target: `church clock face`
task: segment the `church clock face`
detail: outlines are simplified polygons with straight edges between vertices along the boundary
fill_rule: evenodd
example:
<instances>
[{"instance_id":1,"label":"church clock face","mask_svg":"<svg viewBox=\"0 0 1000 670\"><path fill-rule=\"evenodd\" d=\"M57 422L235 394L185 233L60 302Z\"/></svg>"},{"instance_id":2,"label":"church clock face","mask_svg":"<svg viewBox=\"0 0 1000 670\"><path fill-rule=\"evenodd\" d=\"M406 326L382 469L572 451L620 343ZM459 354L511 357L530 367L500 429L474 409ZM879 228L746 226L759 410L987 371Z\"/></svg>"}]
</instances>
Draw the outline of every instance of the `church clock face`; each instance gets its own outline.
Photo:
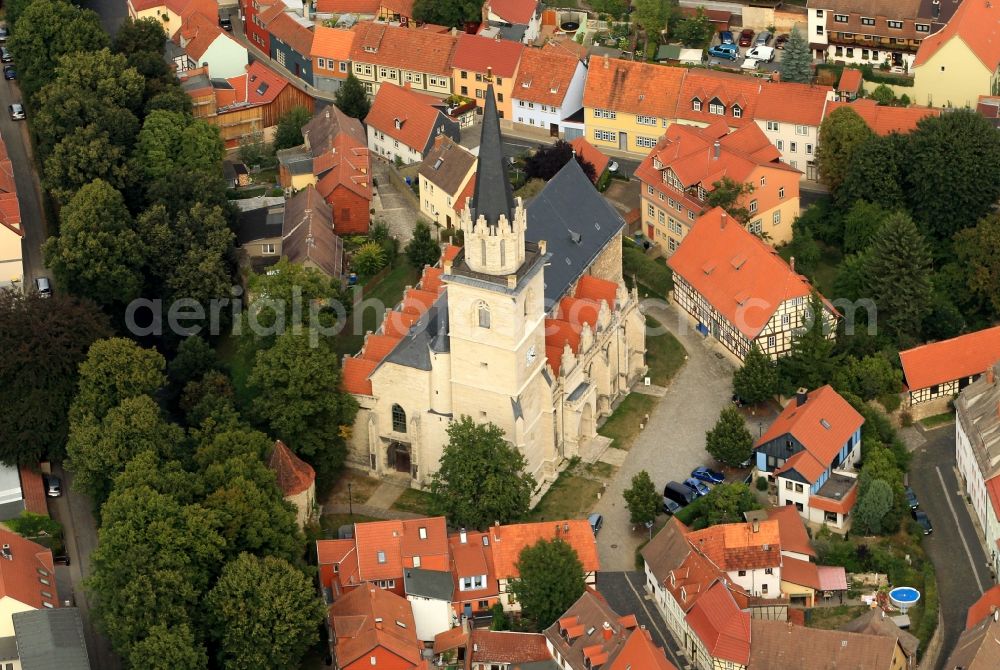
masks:
<instances>
[{"instance_id":1,"label":"church clock face","mask_svg":"<svg viewBox=\"0 0 1000 670\"><path fill-rule=\"evenodd\" d=\"M534 361L536 357L536 353L535 346L531 345L527 350L526 355L526 366L530 366Z\"/></svg>"}]
</instances>

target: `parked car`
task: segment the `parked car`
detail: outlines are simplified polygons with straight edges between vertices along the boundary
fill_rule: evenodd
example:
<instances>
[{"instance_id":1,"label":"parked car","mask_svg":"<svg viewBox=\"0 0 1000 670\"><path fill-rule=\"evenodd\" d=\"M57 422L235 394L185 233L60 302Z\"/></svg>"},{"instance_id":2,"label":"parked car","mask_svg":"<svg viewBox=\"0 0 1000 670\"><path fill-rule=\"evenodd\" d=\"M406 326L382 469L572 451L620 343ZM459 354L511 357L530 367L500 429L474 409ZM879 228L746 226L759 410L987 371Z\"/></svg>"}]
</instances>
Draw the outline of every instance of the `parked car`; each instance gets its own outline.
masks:
<instances>
[{"instance_id":1,"label":"parked car","mask_svg":"<svg viewBox=\"0 0 1000 670\"><path fill-rule=\"evenodd\" d=\"M617 173L620 168L619 164L613 160L609 164L607 169L611 174Z\"/></svg>"},{"instance_id":2,"label":"parked car","mask_svg":"<svg viewBox=\"0 0 1000 670\"><path fill-rule=\"evenodd\" d=\"M729 44L721 44L709 48L708 51L709 56L734 61L738 60L740 57L739 49L735 45Z\"/></svg>"},{"instance_id":3,"label":"parked car","mask_svg":"<svg viewBox=\"0 0 1000 670\"><path fill-rule=\"evenodd\" d=\"M784 49L786 44L790 38L790 34L782 34L777 37L775 41L775 48L780 50Z\"/></svg>"},{"instance_id":4,"label":"parked car","mask_svg":"<svg viewBox=\"0 0 1000 670\"><path fill-rule=\"evenodd\" d=\"M13 103L8 106L9 113L12 120L23 120L26 118L25 113L23 106L19 103Z\"/></svg>"},{"instance_id":5,"label":"parked car","mask_svg":"<svg viewBox=\"0 0 1000 670\"><path fill-rule=\"evenodd\" d=\"M754 34L755 34L753 30L749 28L745 28L745 29L741 31L739 41L739 46L748 47L753 43Z\"/></svg>"},{"instance_id":6,"label":"parked car","mask_svg":"<svg viewBox=\"0 0 1000 670\"><path fill-rule=\"evenodd\" d=\"M669 515L674 515L682 509L682 506L670 498L664 497L663 500L663 512Z\"/></svg>"},{"instance_id":7,"label":"parked car","mask_svg":"<svg viewBox=\"0 0 1000 670\"><path fill-rule=\"evenodd\" d=\"M924 535L930 535L933 531L933 526L928 516L925 512L918 510L912 510L911 513L915 521L921 526Z\"/></svg>"},{"instance_id":8,"label":"parked car","mask_svg":"<svg viewBox=\"0 0 1000 670\"><path fill-rule=\"evenodd\" d=\"M51 283L47 277L42 276L35 279L35 287L40 296L45 297L51 297L52 293Z\"/></svg>"},{"instance_id":9,"label":"parked car","mask_svg":"<svg viewBox=\"0 0 1000 670\"><path fill-rule=\"evenodd\" d=\"M58 497L62 495L61 480L59 477L52 475L47 475L43 477L47 496L50 497Z\"/></svg>"},{"instance_id":10,"label":"parked car","mask_svg":"<svg viewBox=\"0 0 1000 670\"><path fill-rule=\"evenodd\" d=\"M232 32L233 28L231 20L229 17L220 18L219 24L224 30L228 32Z\"/></svg>"},{"instance_id":11,"label":"parked car","mask_svg":"<svg viewBox=\"0 0 1000 670\"><path fill-rule=\"evenodd\" d=\"M744 71L756 71L758 66L761 61L755 60L757 59L746 57L740 67Z\"/></svg>"},{"instance_id":12,"label":"parked car","mask_svg":"<svg viewBox=\"0 0 1000 670\"><path fill-rule=\"evenodd\" d=\"M3 67L4 77L7 80L16 80L16 71L13 65L9 64Z\"/></svg>"},{"instance_id":13,"label":"parked car","mask_svg":"<svg viewBox=\"0 0 1000 670\"><path fill-rule=\"evenodd\" d=\"M722 483L725 478L723 473L716 471L704 466L701 466L694 469L691 473L691 477L700 481L713 484Z\"/></svg>"},{"instance_id":14,"label":"parked car","mask_svg":"<svg viewBox=\"0 0 1000 670\"><path fill-rule=\"evenodd\" d=\"M906 487L905 491L905 495L909 506L911 510L916 510L919 506L919 501L914 491L910 487Z\"/></svg>"},{"instance_id":15,"label":"parked car","mask_svg":"<svg viewBox=\"0 0 1000 670\"><path fill-rule=\"evenodd\" d=\"M698 497L695 491L688 487L675 481L671 481L665 487L663 495L665 499L669 499L681 507L688 505Z\"/></svg>"},{"instance_id":16,"label":"parked car","mask_svg":"<svg viewBox=\"0 0 1000 670\"><path fill-rule=\"evenodd\" d=\"M755 42L756 45L761 46L767 45L771 40L773 36L771 32L764 30L757 34Z\"/></svg>"},{"instance_id":17,"label":"parked car","mask_svg":"<svg viewBox=\"0 0 1000 670\"><path fill-rule=\"evenodd\" d=\"M719 34L720 44L729 45L735 44L734 39L733 33L730 31L720 31Z\"/></svg>"},{"instance_id":18,"label":"parked car","mask_svg":"<svg viewBox=\"0 0 1000 670\"><path fill-rule=\"evenodd\" d=\"M597 536L598 533L603 525L603 516L598 513L594 513L588 516L588 520L592 529L594 535Z\"/></svg>"},{"instance_id":19,"label":"parked car","mask_svg":"<svg viewBox=\"0 0 1000 670\"><path fill-rule=\"evenodd\" d=\"M5 42L9 36L9 32L7 26L4 24L0 26L0 42Z\"/></svg>"},{"instance_id":20,"label":"parked car","mask_svg":"<svg viewBox=\"0 0 1000 670\"><path fill-rule=\"evenodd\" d=\"M749 61L751 59L760 62L770 62L774 60L774 49L771 47L759 45L752 48L746 53L746 57Z\"/></svg>"},{"instance_id":21,"label":"parked car","mask_svg":"<svg viewBox=\"0 0 1000 670\"><path fill-rule=\"evenodd\" d=\"M699 497L708 495L710 491L709 487L705 483L693 478L689 478L684 481L684 485L695 492Z\"/></svg>"},{"instance_id":22,"label":"parked car","mask_svg":"<svg viewBox=\"0 0 1000 670\"><path fill-rule=\"evenodd\" d=\"M7 47L3 46L4 47L0 47L0 60L4 63L12 63L14 59L13 55Z\"/></svg>"}]
</instances>

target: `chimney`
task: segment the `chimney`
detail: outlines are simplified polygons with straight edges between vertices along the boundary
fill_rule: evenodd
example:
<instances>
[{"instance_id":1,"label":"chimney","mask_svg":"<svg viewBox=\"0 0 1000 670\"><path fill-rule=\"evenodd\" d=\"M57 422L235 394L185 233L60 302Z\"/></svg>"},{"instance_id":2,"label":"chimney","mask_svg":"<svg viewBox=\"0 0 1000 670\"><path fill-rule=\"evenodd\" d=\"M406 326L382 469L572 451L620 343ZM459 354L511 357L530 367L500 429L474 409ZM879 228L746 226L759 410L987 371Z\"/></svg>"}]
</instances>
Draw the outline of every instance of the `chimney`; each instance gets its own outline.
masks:
<instances>
[{"instance_id":1,"label":"chimney","mask_svg":"<svg viewBox=\"0 0 1000 670\"><path fill-rule=\"evenodd\" d=\"M381 617L377 617L374 619L375 627L376 629L381 630L383 627L383 620Z\"/></svg>"},{"instance_id":2,"label":"chimney","mask_svg":"<svg viewBox=\"0 0 1000 670\"><path fill-rule=\"evenodd\" d=\"M613 631L610 624L606 620L603 624L602 636L604 640L608 640L612 639Z\"/></svg>"},{"instance_id":3,"label":"chimney","mask_svg":"<svg viewBox=\"0 0 1000 670\"><path fill-rule=\"evenodd\" d=\"M609 69L609 58L607 54L605 54L604 57L604 69Z\"/></svg>"},{"instance_id":4,"label":"chimney","mask_svg":"<svg viewBox=\"0 0 1000 670\"><path fill-rule=\"evenodd\" d=\"M991 366L987 371L987 380L988 384L993 385L995 382L995 375L994 368Z\"/></svg>"},{"instance_id":5,"label":"chimney","mask_svg":"<svg viewBox=\"0 0 1000 670\"><path fill-rule=\"evenodd\" d=\"M466 529L462 528L459 533L460 539L460 543L462 544L466 544L467 542L467 534Z\"/></svg>"},{"instance_id":6,"label":"chimney","mask_svg":"<svg viewBox=\"0 0 1000 670\"><path fill-rule=\"evenodd\" d=\"M488 66L487 69L487 81L492 83L493 79L492 66Z\"/></svg>"},{"instance_id":7,"label":"chimney","mask_svg":"<svg viewBox=\"0 0 1000 670\"><path fill-rule=\"evenodd\" d=\"M789 260L789 266L791 271L794 272L795 270L795 260L794 256L791 256Z\"/></svg>"},{"instance_id":8,"label":"chimney","mask_svg":"<svg viewBox=\"0 0 1000 670\"><path fill-rule=\"evenodd\" d=\"M799 388L796 392L796 406L801 406L806 403L807 397L808 392L806 388Z\"/></svg>"},{"instance_id":9,"label":"chimney","mask_svg":"<svg viewBox=\"0 0 1000 670\"><path fill-rule=\"evenodd\" d=\"M458 33L458 29L455 27L454 26L451 30L451 36L453 37L457 37Z\"/></svg>"},{"instance_id":10,"label":"chimney","mask_svg":"<svg viewBox=\"0 0 1000 670\"><path fill-rule=\"evenodd\" d=\"M720 155L721 147L720 142L716 139L713 146L713 159L718 159Z\"/></svg>"},{"instance_id":11,"label":"chimney","mask_svg":"<svg viewBox=\"0 0 1000 670\"><path fill-rule=\"evenodd\" d=\"M752 532L754 533L758 533L759 531L760 524L759 519L753 519L752 524Z\"/></svg>"},{"instance_id":12,"label":"chimney","mask_svg":"<svg viewBox=\"0 0 1000 670\"><path fill-rule=\"evenodd\" d=\"M724 209L721 213L720 218L720 228L724 229L727 223L727 213Z\"/></svg>"},{"instance_id":13,"label":"chimney","mask_svg":"<svg viewBox=\"0 0 1000 670\"><path fill-rule=\"evenodd\" d=\"M543 239L544 240L539 240L538 244L540 253L544 256L547 252L547 241Z\"/></svg>"}]
</instances>

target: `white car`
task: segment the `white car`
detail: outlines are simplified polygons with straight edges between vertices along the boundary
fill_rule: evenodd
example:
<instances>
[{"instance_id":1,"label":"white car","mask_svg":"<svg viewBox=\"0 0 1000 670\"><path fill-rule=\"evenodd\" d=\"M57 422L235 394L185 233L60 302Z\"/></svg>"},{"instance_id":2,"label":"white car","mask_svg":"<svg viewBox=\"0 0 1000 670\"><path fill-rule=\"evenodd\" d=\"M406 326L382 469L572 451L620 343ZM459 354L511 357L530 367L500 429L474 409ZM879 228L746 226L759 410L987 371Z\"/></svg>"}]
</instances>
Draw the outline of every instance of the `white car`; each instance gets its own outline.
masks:
<instances>
[{"instance_id":1,"label":"white car","mask_svg":"<svg viewBox=\"0 0 1000 670\"><path fill-rule=\"evenodd\" d=\"M758 61L753 59L748 56L743 62L741 66L740 66L742 70L749 71L757 71Z\"/></svg>"},{"instance_id":2,"label":"white car","mask_svg":"<svg viewBox=\"0 0 1000 670\"><path fill-rule=\"evenodd\" d=\"M746 59L750 60L751 59L757 61L772 62L774 59L774 48L762 45L758 45L749 50L746 54Z\"/></svg>"}]
</instances>

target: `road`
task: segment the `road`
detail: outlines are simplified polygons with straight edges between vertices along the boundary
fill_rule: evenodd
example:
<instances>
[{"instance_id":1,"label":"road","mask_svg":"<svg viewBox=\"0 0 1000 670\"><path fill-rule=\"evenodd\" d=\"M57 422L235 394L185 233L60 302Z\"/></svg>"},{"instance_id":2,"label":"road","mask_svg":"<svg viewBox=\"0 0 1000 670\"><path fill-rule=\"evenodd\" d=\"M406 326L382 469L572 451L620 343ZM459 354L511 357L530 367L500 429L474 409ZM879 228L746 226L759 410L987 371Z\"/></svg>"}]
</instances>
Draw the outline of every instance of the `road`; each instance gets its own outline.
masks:
<instances>
[{"instance_id":1,"label":"road","mask_svg":"<svg viewBox=\"0 0 1000 670\"><path fill-rule=\"evenodd\" d=\"M597 572L597 589L613 610L622 615L635 614L639 623L649 631L655 644L663 649L669 660L678 668L686 667L679 656L679 648L670 633L663 618L656 609L656 605L647 595L644 587L645 577L642 572L631 571L623 572Z\"/></svg>"},{"instance_id":2,"label":"road","mask_svg":"<svg viewBox=\"0 0 1000 670\"><path fill-rule=\"evenodd\" d=\"M935 566L944 628L943 648L937 664L938 670L942 669L964 627L967 610L993 582L989 572L986 556L974 525L956 473L954 426L950 425L923 433L926 442L914 451L914 457L909 470L909 483L920 501L920 506L932 520L934 533L925 537L924 548Z\"/></svg>"}]
</instances>

